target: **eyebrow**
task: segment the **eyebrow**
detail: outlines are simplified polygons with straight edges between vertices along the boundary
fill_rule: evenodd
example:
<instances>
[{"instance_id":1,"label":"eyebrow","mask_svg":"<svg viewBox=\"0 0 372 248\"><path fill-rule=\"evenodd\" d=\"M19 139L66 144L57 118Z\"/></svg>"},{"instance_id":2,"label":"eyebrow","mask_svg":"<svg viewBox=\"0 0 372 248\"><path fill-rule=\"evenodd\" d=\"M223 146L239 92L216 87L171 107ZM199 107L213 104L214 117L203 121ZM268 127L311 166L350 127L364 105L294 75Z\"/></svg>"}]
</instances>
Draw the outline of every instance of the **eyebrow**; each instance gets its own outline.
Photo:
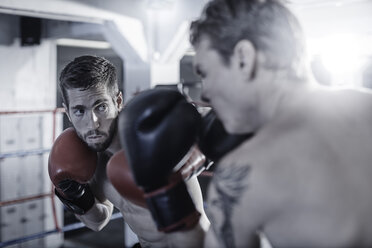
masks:
<instances>
[{"instance_id":1,"label":"eyebrow","mask_svg":"<svg viewBox=\"0 0 372 248\"><path fill-rule=\"evenodd\" d=\"M70 108L72 109L83 109L87 108L83 105L76 105L72 107Z\"/></svg>"},{"instance_id":2,"label":"eyebrow","mask_svg":"<svg viewBox=\"0 0 372 248\"><path fill-rule=\"evenodd\" d=\"M98 99L97 102L96 100L92 106L93 107L101 103L105 102L109 102L109 100L107 99ZM72 109L86 109L86 106L82 105L76 105L72 107L70 108Z\"/></svg>"},{"instance_id":3,"label":"eyebrow","mask_svg":"<svg viewBox=\"0 0 372 248\"><path fill-rule=\"evenodd\" d=\"M94 102L93 107L101 103L105 102L109 102L109 100L107 99L98 99L98 100Z\"/></svg>"}]
</instances>

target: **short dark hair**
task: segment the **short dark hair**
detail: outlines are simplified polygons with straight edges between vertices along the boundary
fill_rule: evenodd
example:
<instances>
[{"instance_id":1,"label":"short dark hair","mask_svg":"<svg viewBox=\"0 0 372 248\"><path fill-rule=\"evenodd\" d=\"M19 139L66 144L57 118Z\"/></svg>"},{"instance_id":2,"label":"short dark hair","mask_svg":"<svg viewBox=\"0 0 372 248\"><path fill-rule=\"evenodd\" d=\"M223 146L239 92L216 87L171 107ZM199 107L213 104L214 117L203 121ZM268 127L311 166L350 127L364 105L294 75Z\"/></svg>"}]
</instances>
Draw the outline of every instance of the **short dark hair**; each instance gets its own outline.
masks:
<instances>
[{"instance_id":1,"label":"short dark hair","mask_svg":"<svg viewBox=\"0 0 372 248\"><path fill-rule=\"evenodd\" d=\"M280 69L285 68L291 68L295 71L300 69L299 64L303 65L304 53L303 35L301 27L297 19L285 5L277 0L212 0L205 6L202 16L199 20L192 22L190 29L190 41L194 46L204 37L208 38L212 48L217 50L223 59L224 63L228 65L235 46L240 40L246 39L250 41L257 50L263 52L267 60L264 66L270 68Z\"/></svg>"},{"instance_id":2,"label":"short dark hair","mask_svg":"<svg viewBox=\"0 0 372 248\"><path fill-rule=\"evenodd\" d=\"M78 88L84 90L90 89L91 88L105 86L113 97L117 95L119 90L118 85L115 66L111 62L106 59L102 57L89 55L84 55L76 58L65 66L60 75L59 82L59 86L64 102L68 107L69 100L67 97L67 89L74 89Z\"/></svg>"}]
</instances>

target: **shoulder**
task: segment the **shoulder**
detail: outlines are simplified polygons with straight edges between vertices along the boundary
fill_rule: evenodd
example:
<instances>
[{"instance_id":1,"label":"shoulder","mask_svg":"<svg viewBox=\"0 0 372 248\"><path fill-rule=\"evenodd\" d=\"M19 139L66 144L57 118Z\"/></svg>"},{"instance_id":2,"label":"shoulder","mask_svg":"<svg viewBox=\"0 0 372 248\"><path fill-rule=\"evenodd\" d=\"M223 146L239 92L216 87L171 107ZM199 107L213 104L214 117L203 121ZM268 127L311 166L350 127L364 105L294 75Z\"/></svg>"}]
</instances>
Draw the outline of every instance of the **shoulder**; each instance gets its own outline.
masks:
<instances>
[{"instance_id":1,"label":"shoulder","mask_svg":"<svg viewBox=\"0 0 372 248\"><path fill-rule=\"evenodd\" d=\"M368 89L360 88L348 88L323 88L320 90L316 91L313 95L316 99L312 102L316 111L320 112L329 113L329 112L336 113L345 113L366 110L372 108L372 90Z\"/></svg>"}]
</instances>

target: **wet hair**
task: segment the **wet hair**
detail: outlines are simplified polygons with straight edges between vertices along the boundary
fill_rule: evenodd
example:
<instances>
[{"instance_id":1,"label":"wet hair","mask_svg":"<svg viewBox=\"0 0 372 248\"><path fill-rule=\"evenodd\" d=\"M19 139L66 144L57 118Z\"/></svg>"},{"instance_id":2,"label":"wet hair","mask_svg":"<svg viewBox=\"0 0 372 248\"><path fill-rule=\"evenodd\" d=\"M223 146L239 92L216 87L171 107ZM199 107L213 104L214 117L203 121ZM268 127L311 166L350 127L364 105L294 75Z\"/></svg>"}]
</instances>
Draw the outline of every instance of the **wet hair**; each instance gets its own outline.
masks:
<instances>
[{"instance_id":1,"label":"wet hair","mask_svg":"<svg viewBox=\"0 0 372 248\"><path fill-rule=\"evenodd\" d=\"M84 55L76 58L65 66L60 75L59 82L59 86L62 96L64 102L68 107L69 101L67 97L67 89L78 89L85 90L93 88L97 88L105 86L112 97L114 97L119 93L117 78L116 73L116 69L112 63L106 59L102 57L88 55Z\"/></svg>"},{"instance_id":2,"label":"wet hair","mask_svg":"<svg viewBox=\"0 0 372 248\"><path fill-rule=\"evenodd\" d=\"M250 41L256 49L264 54L266 59L264 66L271 69L286 69L291 74L302 77L303 71L303 65L305 58L302 29L297 19L283 3L277 0L211 0L205 7L202 15L200 19L192 22L190 29L190 43L195 46L203 38L208 38L212 48L218 51L227 66L230 62L230 58L233 53L235 45L241 40L245 39Z\"/></svg>"}]
</instances>

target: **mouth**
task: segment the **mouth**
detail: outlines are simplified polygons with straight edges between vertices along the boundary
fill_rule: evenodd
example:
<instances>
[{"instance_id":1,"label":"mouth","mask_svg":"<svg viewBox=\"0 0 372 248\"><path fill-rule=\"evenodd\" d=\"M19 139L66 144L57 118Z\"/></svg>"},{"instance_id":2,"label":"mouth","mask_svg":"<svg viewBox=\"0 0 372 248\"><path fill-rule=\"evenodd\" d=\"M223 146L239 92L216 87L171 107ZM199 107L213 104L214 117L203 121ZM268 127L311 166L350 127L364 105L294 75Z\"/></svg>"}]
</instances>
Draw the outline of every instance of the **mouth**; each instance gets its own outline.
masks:
<instances>
[{"instance_id":1,"label":"mouth","mask_svg":"<svg viewBox=\"0 0 372 248\"><path fill-rule=\"evenodd\" d=\"M102 141L104 139L104 135L89 135L91 136L87 136L87 138L86 138L89 143L96 143Z\"/></svg>"}]
</instances>

